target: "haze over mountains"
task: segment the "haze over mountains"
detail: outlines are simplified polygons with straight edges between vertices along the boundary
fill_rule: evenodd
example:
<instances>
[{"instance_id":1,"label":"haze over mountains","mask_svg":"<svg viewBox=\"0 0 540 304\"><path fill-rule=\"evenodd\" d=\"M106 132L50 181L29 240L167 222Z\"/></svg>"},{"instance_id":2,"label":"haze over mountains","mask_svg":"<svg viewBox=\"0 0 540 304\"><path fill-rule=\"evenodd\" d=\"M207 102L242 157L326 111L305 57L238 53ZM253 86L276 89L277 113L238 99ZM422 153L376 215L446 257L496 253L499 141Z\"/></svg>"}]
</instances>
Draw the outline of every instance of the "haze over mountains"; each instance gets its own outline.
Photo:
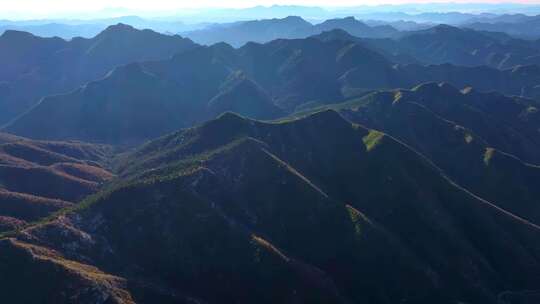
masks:
<instances>
[{"instance_id":1,"label":"haze over mountains","mask_svg":"<svg viewBox=\"0 0 540 304\"><path fill-rule=\"evenodd\" d=\"M379 38L391 37L399 32L392 27L387 25L380 25L371 27L351 17L336 19L330 19L318 24L312 24L299 17L290 16L282 19L275 19L239 22L235 24L217 25L211 27L190 32L181 33L198 43L205 44L212 44L224 41L236 47L242 46L248 42L255 42L264 43L275 39L282 38L294 39L295 38L304 38L330 30L338 28L346 31L353 35L360 37Z\"/></svg>"},{"instance_id":2,"label":"haze over mountains","mask_svg":"<svg viewBox=\"0 0 540 304\"><path fill-rule=\"evenodd\" d=\"M48 37L56 36L67 39L79 36L89 38L93 37L108 26L120 23L128 24L140 29L150 29L165 33L177 33L202 29L223 28L254 20L284 19L289 16L299 16L315 25L331 19L339 19L353 16L369 25L390 25L399 30L416 30L439 24L445 24L476 29L503 32L523 38L532 39L540 39L540 33L537 24L540 5L524 5L508 3L491 4L439 3L420 4L345 7L332 9L317 7L286 5L262 6L240 9L217 9L168 11L163 15L152 15L150 11L137 11L119 8L107 9L92 13L93 18L89 18L89 12L85 11L82 15L72 14L68 17L45 17L30 19L26 16L22 18L14 14L5 15L0 21L0 32L11 30L27 31L39 36Z\"/></svg>"},{"instance_id":3,"label":"haze over mountains","mask_svg":"<svg viewBox=\"0 0 540 304\"><path fill-rule=\"evenodd\" d=\"M6 130L15 134L38 139L55 140L75 139L107 143L130 143L142 141L207 120L224 111L233 111L257 119L273 119L309 106L342 101L351 96L382 88L406 88L428 81L448 82L457 87L472 86L481 91L498 91L507 94L535 97L540 80L540 69L533 65L499 69L479 66L486 58L481 55L477 64L472 64L473 56L464 59L461 55L470 40L491 44L495 39L480 33L439 26L432 31L420 31L393 42L403 45L403 49L427 61L449 58L438 62L456 61L457 65L468 59L473 68L445 63L436 65L406 64L395 64L393 56L388 56L390 49L380 54L376 51L385 47L373 40L364 41L338 32L326 32L313 38L285 40L279 39L265 44L249 43L237 50L223 42L209 47L199 46L187 40L139 31L124 25L108 28L102 35L121 35L124 30L135 38L135 43L145 35L153 35L165 45L164 54L176 47L184 50L167 59L134 63L116 68L102 79L90 82L69 93L45 97L35 106L9 124ZM441 52L438 57L423 56L427 40ZM144 57L144 51L139 49L132 57ZM446 39L449 35L457 38L453 40ZM516 62L520 54L516 51ZM495 66L504 65L499 61ZM400 54L398 60L406 55Z\"/></svg>"},{"instance_id":4,"label":"haze over mountains","mask_svg":"<svg viewBox=\"0 0 540 304\"><path fill-rule=\"evenodd\" d=\"M439 11L424 11L425 5L367 8L336 9L284 6L213 10L213 24L195 24L196 15L180 20L174 18L104 17L48 25L43 21L0 22L11 28L0 35L0 303L215 303L528 304L540 301L540 44L534 23L535 6L433 4ZM21 30L61 33L71 39L41 37ZM248 12L261 18L247 20Z\"/></svg>"},{"instance_id":5,"label":"haze over mountains","mask_svg":"<svg viewBox=\"0 0 540 304\"><path fill-rule=\"evenodd\" d=\"M194 47L192 41L176 36L165 36L149 30L137 30L129 26L120 24L108 28L95 37L90 39L78 38L68 41L57 38L43 38L34 36L28 33L15 31L8 31L0 36L0 63L4 67L0 73L0 103L3 110L0 115L0 123L5 123L27 110L38 102L41 97L70 91L87 82L104 77L110 70L117 66L135 61L152 60L169 57L178 52Z\"/></svg>"}]
</instances>

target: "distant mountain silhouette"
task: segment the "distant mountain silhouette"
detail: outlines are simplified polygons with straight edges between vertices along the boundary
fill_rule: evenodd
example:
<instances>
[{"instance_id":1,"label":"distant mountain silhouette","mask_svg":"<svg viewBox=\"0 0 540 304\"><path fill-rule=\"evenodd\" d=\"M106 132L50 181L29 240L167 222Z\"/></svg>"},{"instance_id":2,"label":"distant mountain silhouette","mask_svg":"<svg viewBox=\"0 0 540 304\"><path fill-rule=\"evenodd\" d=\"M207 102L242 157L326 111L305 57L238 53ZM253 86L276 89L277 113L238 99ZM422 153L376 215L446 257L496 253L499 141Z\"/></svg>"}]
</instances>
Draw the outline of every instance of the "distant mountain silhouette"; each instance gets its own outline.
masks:
<instances>
[{"instance_id":1,"label":"distant mountain silhouette","mask_svg":"<svg viewBox=\"0 0 540 304\"><path fill-rule=\"evenodd\" d=\"M502 33L477 31L445 25L439 25L425 30L398 33L391 39L364 39L352 36L348 37L342 33L338 34L336 30L320 34L317 38L324 40L340 39L359 42L386 55L390 59L396 62L404 63L441 64L448 63L466 66L480 66L485 65L500 69L512 68L519 65L540 64L540 56L538 56L540 45L537 41L531 41L516 39Z\"/></svg>"},{"instance_id":2,"label":"distant mountain silhouette","mask_svg":"<svg viewBox=\"0 0 540 304\"><path fill-rule=\"evenodd\" d=\"M0 23L0 34L6 31L12 30L28 32L40 37L59 37L65 39L71 39L77 37L84 37L88 38L93 37L106 28L108 25L103 24L88 22L85 24L67 24L60 21L55 21L43 22L39 24L26 24L23 22L10 22L6 24Z\"/></svg>"},{"instance_id":3,"label":"distant mountain silhouette","mask_svg":"<svg viewBox=\"0 0 540 304\"><path fill-rule=\"evenodd\" d=\"M324 31L328 31L336 29L340 29L345 31L355 36L365 38L372 38L391 37L398 34L400 32L391 26L385 25L369 26L353 17L347 17L345 18L337 19L333 19L327 20L321 23L314 26L314 34L320 33Z\"/></svg>"},{"instance_id":4,"label":"distant mountain silhouette","mask_svg":"<svg viewBox=\"0 0 540 304\"><path fill-rule=\"evenodd\" d=\"M281 19L276 19L258 20L241 22L237 22L230 24L218 24L204 29L181 33L183 35L201 44L212 44L220 42L225 42L234 46L238 47L248 42L258 42L262 43L281 38L300 38L304 35L303 33L310 30L313 25L299 17L291 16Z\"/></svg>"},{"instance_id":5,"label":"distant mountain silhouette","mask_svg":"<svg viewBox=\"0 0 540 304\"><path fill-rule=\"evenodd\" d=\"M384 56L362 43L344 40L323 40L316 38L286 40L282 39L263 44L249 43L237 50L223 43L199 48L179 54L168 60L146 62L124 66L116 69L105 78L91 83L68 94L47 97L38 105L8 126L6 130L15 134L40 139L75 139L111 143L131 143L155 137L211 118L223 111L236 111L242 115L262 119L278 118L281 113L291 113L310 104L336 103L350 97L383 88L411 87L424 82L448 82L458 87L472 86L481 91L497 90L510 95L536 94L535 88L540 82L540 69L536 66L522 66L511 69L501 70L485 67L466 67L447 64L426 66L417 64L397 65ZM244 81L233 81L239 74Z\"/></svg>"},{"instance_id":6,"label":"distant mountain silhouette","mask_svg":"<svg viewBox=\"0 0 540 304\"><path fill-rule=\"evenodd\" d=\"M77 38L67 41L57 38L40 38L24 32L12 31L6 31L0 38L0 64L4 68L0 72L0 124L4 124L30 108L38 102L41 97L48 95L68 92L87 82L100 78L116 66L138 61L156 60L169 57L176 53L195 47L194 43L178 36L169 36L146 30L137 30L127 25L120 24L109 27L92 39Z\"/></svg>"},{"instance_id":7,"label":"distant mountain silhouette","mask_svg":"<svg viewBox=\"0 0 540 304\"><path fill-rule=\"evenodd\" d=\"M354 35L361 37L391 37L399 32L390 26L384 25L371 27L353 17L342 18L338 19L331 19L314 25L299 17L291 16L281 19L256 20L211 26L207 28L190 32L180 33L198 43L209 45L220 42L225 42L234 46L239 47L249 42L265 43L277 39L288 39L303 38L333 29L342 29L347 31Z\"/></svg>"},{"instance_id":8,"label":"distant mountain silhouette","mask_svg":"<svg viewBox=\"0 0 540 304\"><path fill-rule=\"evenodd\" d=\"M540 25L540 16L528 16L519 14L517 15L503 15L492 20L471 20L464 25L465 27L477 30L497 32L502 32L517 37L527 39L540 39L540 30L538 26Z\"/></svg>"},{"instance_id":9,"label":"distant mountain silhouette","mask_svg":"<svg viewBox=\"0 0 540 304\"><path fill-rule=\"evenodd\" d=\"M480 32L443 25L440 25L427 30L410 33L399 39L399 44L410 54L414 56L420 61L433 64L448 63L471 66L487 65L498 68L510 68L518 65L539 64L538 55L540 48L539 43L516 39L510 37L499 33L484 32Z\"/></svg>"}]
</instances>

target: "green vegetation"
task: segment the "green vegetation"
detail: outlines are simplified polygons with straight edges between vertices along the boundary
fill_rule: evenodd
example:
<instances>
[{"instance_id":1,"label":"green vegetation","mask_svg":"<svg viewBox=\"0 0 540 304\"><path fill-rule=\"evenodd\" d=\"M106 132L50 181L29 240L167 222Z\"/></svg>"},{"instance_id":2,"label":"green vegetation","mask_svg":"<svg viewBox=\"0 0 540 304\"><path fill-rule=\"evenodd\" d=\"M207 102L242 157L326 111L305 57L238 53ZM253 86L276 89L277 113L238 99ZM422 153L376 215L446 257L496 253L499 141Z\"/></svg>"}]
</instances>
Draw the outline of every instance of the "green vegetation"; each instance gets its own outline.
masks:
<instances>
[{"instance_id":1,"label":"green vegetation","mask_svg":"<svg viewBox=\"0 0 540 304\"><path fill-rule=\"evenodd\" d=\"M364 224L364 216L357 210L348 204L346 207L349 214L351 220L354 226L355 232L357 237L361 237L362 235L363 229L362 225Z\"/></svg>"},{"instance_id":2,"label":"green vegetation","mask_svg":"<svg viewBox=\"0 0 540 304\"><path fill-rule=\"evenodd\" d=\"M403 92L401 91L397 91L394 96L394 99L392 103L395 104L399 102L402 98L403 96Z\"/></svg>"},{"instance_id":3,"label":"green vegetation","mask_svg":"<svg viewBox=\"0 0 540 304\"><path fill-rule=\"evenodd\" d=\"M368 134L364 138L363 136L363 141L367 151L369 152L376 148L381 142L384 136L384 133L374 130L370 130Z\"/></svg>"},{"instance_id":4,"label":"green vegetation","mask_svg":"<svg viewBox=\"0 0 540 304\"><path fill-rule=\"evenodd\" d=\"M518 246L528 239L536 239L536 233L522 229L520 222L507 219L504 213L486 211L486 205L454 184L427 160L408 147L381 132L350 123L334 111L326 110L307 116L278 123L264 123L229 114L199 126L160 138L123 157L119 177L106 187L77 205L25 226L25 239L46 244L63 254L65 244L85 244L70 247L69 256L84 256L98 269L113 269L115 273L103 273L104 277L120 273L127 280L126 291L138 303L152 303L156 300L154 287L138 283L158 279L159 287L167 286L169 292L158 296L166 302L174 303L180 300L167 294L186 294L200 302L228 302L287 303L293 301L308 303L341 303L343 298L351 303L394 302L406 299L412 303L439 303L445 300L487 303L502 291L498 289L478 289L476 282L490 282L495 271L510 277L521 275L528 266L507 262L507 255L495 255L503 247L519 259L538 249L536 243L527 243L528 247ZM0 268L6 270L14 285L36 283L32 277L21 277L13 265L13 256L6 258L0 255ZM433 276L448 278L453 273L467 273L476 272L475 284L458 277L434 286ZM476 140L467 145L463 140L464 133L451 126L451 134L457 135L452 143L475 148ZM488 235L511 235L506 239L484 237ZM71 277L59 272L59 280L68 281ZM17 231L1 235L19 238ZM488 268L484 262L488 257L494 261ZM482 244L472 251L469 243ZM85 236L104 241L88 242ZM36 297L42 297L46 292L38 291ZM524 284L515 284L520 290L525 288ZM111 292L110 285L100 290ZM466 231L467 239L458 238Z\"/></svg>"},{"instance_id":5,"label":"green vegetation","mask_svg":"<svg viewBox=\"0 0 540 304\"><path fill-rule=\"evenodd\" d=\"M488 166L489 166L492 158L495 152L495 149L493 148L489 148L489 147L485 149L485 151L483 159L485 165Z\"/></svg>"}]
</instances>

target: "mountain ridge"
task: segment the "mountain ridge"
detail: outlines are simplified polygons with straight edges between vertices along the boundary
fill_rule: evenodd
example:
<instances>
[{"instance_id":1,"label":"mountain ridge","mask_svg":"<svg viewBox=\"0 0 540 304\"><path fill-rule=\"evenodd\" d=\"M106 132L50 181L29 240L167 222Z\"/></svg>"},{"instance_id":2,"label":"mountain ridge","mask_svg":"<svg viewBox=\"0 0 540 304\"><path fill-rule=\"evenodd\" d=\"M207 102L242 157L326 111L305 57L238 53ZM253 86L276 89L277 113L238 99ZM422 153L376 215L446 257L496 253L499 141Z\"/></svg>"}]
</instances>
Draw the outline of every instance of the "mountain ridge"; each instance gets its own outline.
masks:
<instances>
[{"instance_id":1,"label":"mountain ridge","mask_svg":"<svg viewBox=\"0 0 540 304\"><path fill-rule=\"evenodd\" d=\"M221 42L225 42L237 47L241 47L249 42L265 43L277 39L298 39L305 38L329 30L337 28L348 30L351 34L363 37L391 37L399 32L389 25L373 26L369 26L353 17L329 19L323 22L316 24L312 24L297 16L288 16L290 17L247 21L216 26L189 32L182 32L181 34L201 44L209 45Z\"/></svg>"},{"instance_id":2,"label":"mountain ridge","mask_svg":"<svg viewBox=\"0 0 540 304\"><path fill-rule=\"evenodd\" d=\"M384 301L380 294L384 289L385 299L409 299L417 303L433 303L444 292L445 298L496 303L498 294L504 290L519 290L532 286L530 281L536 274L537 256L533 242L540 230L526 225L488 205L447 180L427 161L405 146L385 135L376 137L377 144L370 148L362 141L374 131L350 123L334 111L325 111L288 121L269 123L250 120L228 113L200 126L175 133L154 141L128 157L122 175L133 180L83 203L75 212L39 226L29 228L2 242L20 242L59 251L67 259L96 265L103 272L126 280L129 296L136 302L147 303L157 291L150 284L143 287L135 283L137 277L148 278L171 267L180 274L162 278L164 286L183 286L182 290L171 287L176 294L207 301L220 298L233 301L240 293L244 298L270 302L277 297L283 301L321 299L338 303L363 300ZM199 270L207 263L228 278L239 280L226 283L196 270L192 273L174 264L185 260L186 247L198 253L193 261ZM270 271L287 282L263 285L271 294L238 287L267 281L259 270ZM114 250L101 254L99 242L85 242L77 235L86 235L95 240L103 238ZM247 277L234 275L226 265L240 265L250 273ZM81 245L74 251L67 251L62 244L68 240ZM181 245L164 237L156 238L153 233L188 240ZM137 265L138 275L133 277L126 264ZM141 245L163 248L159 252L140 249ZM170 301L178 300L170 292L160 295ZM487 231L498 231L496 238L484 238ZM301 289L298 275L305 276L307 286ZM216 251L220 252L221 260L209 259ZM506 279L519 270L520 279ZM288 284L299 287L297 293L291 293ZM473 265L457 262L466 256ZM140 172L143 167L147 174L131 175L129 171ZM397 279L388 281L387 273L395 273ZM152 267L146 262L149 255L155 258ZM368 273L371 280L357 280ZM258 259L252 260L253 252L259 252ZM142 207L146 216L136 215ZM21 276L14 276L11 282L18 282ZM139 231L128 228L144 225ZM93 224L97 216L103 224ZM208 240L199 246L198 238ZM509 255L515 263L506 264ZM191 229L179 229L188 223ZM401 277L415 278L402 282ZM112 294L114 290L104 289L105 293ZM425 189L417 192L419 184ZM434 286L433 277L440 283Z\"/></svg>"},{"instance_id":3,"label":"mountain ridge","mask_svg":"<svg viewBox=\"0 0 540 304\"><path fill-rule=\"evenodd\" d=\"M58 38L42 38L26 33L14 31L9 31L0 36L0 63L6 67L0 74L0 81L4 83L7 89L0 92L0 105L3 111L0 117L0 125L5 123L26 111L37 103L42 96L64 93L73 90L89 81L102 77L114 67L137 61L155 60L169 57L176 53L192 48L196 46L191 40L176 36L169 36L146 30L137 30L121 23L107 28L100 34L92 38L75 38L69 41ZM10 40L20 40L19 44Z\"/></svg>"},{"instance_id":4,"label":"mountain ridge","mask_svg":"<svg viewBox=\"0 0 540 304\"><path fill-rule=\"evenodd\" d=\"M96 142L117 143L135 143L210 119L225 111L231 111L261 119L273 119L313 105L342 101L351 96L361 95L374 90L414 86L427 81L448 82L457 87L473 86L481 91L497 90L509 95L529 94L534 98L540 79L540 70L535 66L521 66L510 69L500 70L487 67L466 67L447 64L425 66L418 64L395 64L386 56L375 51L361 42L307 38L308 39L276 40L265 44L249 43L237 50L223 43L208 47L201 46L164 60L143 62L117 68L105 78L94 82L69 94L47 97L37 106L7 126L6 131L25 136L33 136L39 139L77 139ZM235 86L235 92L230 91L226 94L222 91L225 84L239 75L247 79L244 86ZM160 120L160 128L140 127ZM210 105L214 105L218 95L221 106L213 109ZM89 88L93 88L95 93L88 94ZM103 121L96 125L93 121Z\"/></svg>"},{"instance_id":5,"label":"mountain ridge","mask_svg":"<svg viewBox=\"0 0 540 304\"><path fill-rule=\"evenodd\" d=\"M6 136L8 141L0 144L0 215L3 224L1 232L23 227L28 223L40 220L62 209L70 207L88 195L97 192L102 186L113 178L113 174L106 169L104 164L112 153L110 147L74 142L55 142L35 141L19 137L10 137Z\"/></svg>"}]
</instances>

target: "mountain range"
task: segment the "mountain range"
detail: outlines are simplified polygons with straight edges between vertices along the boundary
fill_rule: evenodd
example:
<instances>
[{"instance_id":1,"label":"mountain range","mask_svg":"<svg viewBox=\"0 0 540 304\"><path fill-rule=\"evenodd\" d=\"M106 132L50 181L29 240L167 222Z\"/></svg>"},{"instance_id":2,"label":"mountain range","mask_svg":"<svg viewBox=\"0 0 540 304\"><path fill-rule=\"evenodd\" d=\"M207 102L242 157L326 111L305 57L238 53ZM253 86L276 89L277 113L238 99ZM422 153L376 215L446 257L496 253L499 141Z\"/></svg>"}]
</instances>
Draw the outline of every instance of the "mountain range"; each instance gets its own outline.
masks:
<instances>
[{"instance_id":1,"label":"mountain range","mask_svg":"<svg viewBox=\"0 0 540 304\"><path fill-rule=\"evenodd\" d=\"M411 58L424 64L435 64L450 63L458 65L475 66L486 65L498 68L509 68L521 65L538 64L538 54L540 46L537 40L523 40L498 31L474 30L444 24L427 25L424 29L399 31L389 25L382 23L373 26L369 26L353 17L327 20L321 23L313 25L299 17L288 17L281 19L259 20L217 25L195 31L180 33L198 43L208 45L224 41L235 47L240 47L249 42L265 43L277 39L295 39L318 35L325 35L329 32L340 30L347 32L350 36L349 40L362 41L381 51L398 56L409 58L407 63L412 63Z\"/></svg>"},{"instance_id":2,"label":"mountain range","mask_svg":"<svg viewBox=\"0 0 540 304\"><path fill-rule=\"evenodd\" d=\"M75 142L50 142L36 141L4 134L0 134L0 233L24 226L28 222L35 221L50 215L60 209L70 207L88 195L97 192L103 184L111 180L113 176L104 166L112 151L111 147Z\"/></svg>"},{"instance_id":3,"label":"mountain range","mask_svg":"<svg viewBox=\"0 0 540 304\"><path fill-rule=\"evenodd\" d=\"M158 32L171 33L190 31L218 26L225 26L250 20L285 19L289 16L299 16L315 24L325 20L345 18L352 16L370 25L389 25L399 30L413 30L440 23L457 26L463 26L492 31L503 32L523 38L540 38L540 33L534 25L540 11L539 6L505 3L494 4L490 10L486 10L486 4L430 3L424 4L387 5L344 7L329 10L325 8L288 5L260 6L241 9L222 9L186 10L176 13L167 12L165 16L157 16L148 11L136 11L117 8L92 13L92 18L88 18L88 10L82 15L74 15L70 18L62 17L52 17L35 19L21 18L13 14L3 16L12 20L0 19L0 33L6 30L26 31L38 36L49 37L57 36L67 40L76 37L93 37L108 26L119 23L127 24L140 29L151 29Z\"/></svg>"},{"instance_id":4,"label":"mountain range","mask_svg":"<svg viewBox=\"0 0 540 304\"><path fill-rule=\"evenodd\" d=\"M540 69L534 65L517 67L504 70L495 69L484 66L470 67L449 65L394 64L389 57L360 42L343 39L323 39L320 35L313 38L285 40L281 39L263 44L249 43L238 49L222 43L207 47L198 46L180 53L168 59L135 63L116 68L103 79L91 82L69 93L46 97L41 102L7 126L5 130L16 135L47 140L78 140L117 144L136 143L205 121L224 111L233 111L257 119L274 119L285 114L322 104L342 101L349 97L384 88L409 88L426 81L448 82L457 87L471 86L480 91L498 91L507 94L537 97L540 80Z\"/></svg>"},{"instance_id":5,"label":"mountain range","mask_svg":"<svg viewBox=\"0 0 540 304\"><path fill-rule=\"evenodd\" d=\"M444 24L411 30L398 30L383 23L369 24L347 17L312 23L297 16L211 25L205 29L180 35L167 35L122 24L110 26L92 38L44 38L20 31L6 31L0 38L0 146L0 303L193 304L231 303L528 304L540 302L540 80L539 43L506 34ZM514 15L438 13L420 14L416 18L518 23L533 17ZM261 7L247 10L256 14L294 9L319 15L319 8ZM245 10L215 11L216 18L227 12L243 14Z\"/></svg>"},{"instance_id":6,"label":"mountain range","mask_svg":"<svg viewBox=\"0 0 540 304\"><path fill-rule=\"evenodd\" d=\"M333 29L342 29L357 37L368 38L393 38L402 36L403 32L424 30L441 24L484 32L497 33L503 33L517 39L536 40L540 39L540 30L537 25L539 16L527 16L522 14L502 15L470 15L458 13L430 14L418 14L414 16L396 14L392 17L378 19L377 16L365 15L355 13L353 16L316 20L309 22L297 15L280 18L243 21L228 23L216 23L191 31L184 31L179 33L199 43L207 45L224 41L234 46L239 47L250 41L262 43L279 38L303 38Z\"/></svg>"},{"instance_id":7,"label":"mountain range","mask_svg":"<svg viewBox=\"0 0 540 304\"><path fill-rule=\"evenodd\" d=\"M371 39L366 42L386 52L403 57L407 56L415 58L416 62L420 62L424 64L439 64L450 63L455 65L472 66L480 66L484 65L500 69L507 69L522 65L539 65L538 53L540 49L539 41L532 41L513 38L503 33L493 32L477 31L445 25L439 25L428 29L401 33L399 37L392 40L381 40Z\"/></svg>"},{"instance_id":8,"label":"mountain range","mask_svg":"<svg viewBox=\"0 0 540 304\"><path fill-rule=\"evenodd\" d=\"M371 22L369 26L353 17L330 19L318 24L313 25L299 17L289 17L281 19L258 20L217 25L195 31L181 33L195 42L208 45L224 41L236 47L240 47L250 41L262 43L277 39L291 39L304 38L335 30L342 30L364 42L386 52L410 57L425 64L434 64L449 63L470 66L486 65L498 68L509 68L519 65L538 64L538 53L540 45L537 40L524 40L522 35L517 35L501 29L505 27L501 20L511 20L517 24L521 22L533 22L537 19L516 15L511 15L491 19L489 24L500 28L487 28L476 27L471 24L464 25L463 28L445 24L437 24L425 25L423 29L415 29L419 26L409 26L414 29L398 31L390 25L396 23ZM535 25L522 25L526 28L533 29Z\"/></svg>"},{"instance_id":9,"label":"mountain range","mask_svg":"<svg viewBox=\"0 0 540 304\"><path fill-rule=\"evenodd\" d=\"M517 15L509 16L501 16L492 20L470 20L464 24L464 26L472 29L479 30L497 32L502 32L517 37L528 39L540 39L540 16L528 16L521 14Z\"/></svg>"},{"instance_id":10,"label":"mountain range","mask_svg":"<svg viewBox=\"0 0 540 304\"><path fill-rule=\"evenodd\" d=\"M536 202L539 195L536 182L540 176L539 158L540 150L538 103L531 100L505 96L495 93L481 93L469 88L461 91L446 83L426 83L409 90L398 90L377 92L339 104L325 107L338 111L349 120L367 127L382 131L411 147L429 159L454 180L480 196L505 209L540 224L540 213Z\"/></svg>"},{"instance_id":11,"label":"mountain range","mask_svg":"<svg viewBox=\"0 0 540 304\"><path fill-rule=\"evenodd\" d=\"M178 36L169 36L146 30L137 30L129 26L120 24L110 27L91 39L77 38L68 41L57 38L42 38L24 32L12 31L6 31L0 38L0 64L4 68L0 72L0 124L4 124L26 111L35 104L44 96L68 92L90 81L103 77L116 66L138 61L153 60L170 57L174 54L195 47L194 43Z\"/></svg>"},{"instance_id":12,"label":"mountain range","mask_svg":"<svg viewBox=\"0 0 540 304\"><path fill-rule=\"evenodd\" d=\"M357 37L380 38L392 37L397 34L398 30L388 25L383 25L369 26L353 17L330 19L318 24L312 24L297 16L291 16L281 19L275 19L257 20L227 24L220 24L189 32L182 32L181 35L189 38L198 43L208 45L214 44L220 42L225 42L235 47L240 47L249 42L265 43L277 39L287 39L304 38L321 33L321 32L336 29L342 29Z\"/></svg>"},{"instance_id":13,"label":"mountain range","mask_svg":"<svg viewBox=\"0 0 540 304\"><path fill-rule=\"evenodd\" d=\"M418 303L499 303L500 298L520 301L534 299L521 291L533 289L540 270L538 248L539 227L476 196L459 186L421 154L383 133L349 123L334 111L323 111L302 118L274 123L260 123L230 113L197 127L175 133L151 142L124 158L117 169L125 182L85 201L77 208L1 241L0 286L11 291L7 296L8 301L37 302L52 299L57 303L69 301L92 302L104 299L111 303L146 303L233 302L316 302L349 303L353 302L392 303L403 301ZM28 284L41 286L30 294L21 287ZM54 280L45 280L53 272Z\"/></svg>"},{"instance_id":14,"label":"mountain range","mask_svg":"<svg viewBox=\"0 0 540 304\"><path fill-rule=\"evenodd\" d=\"M128 25L138 29L148 29L162 33L171 33L192 30L206 26L206 23L190 24L186 24L180 21L174 20L165 20L153 18L144 18L133 15L124 15L119 17L113 17L85 19L49 19L27 20L0 20L0 34L8 30L12 30L28 32L36 36L45 37L57 37L68 40L79 37L88 38L92 38L110 26L120 23Z\"/></svg>"},{"instance_id":15,"label":"mountain range","mask_svg":"<svg viewBox=\"0 0 540 304\"><path fill-rule=\"evenodd\" d=\"M146 30L138 30L122 23L108 28L93 38L77 38L67 41L57 38L40 38L24 32L7 31L0 38L0 62L5 67L0 74L0 124L6 124L35 106L41 98L51 95L66 94L89 82L101 78L118 66L135 62L166 59L178 53L199 47L194 42L178 36L169 36ZM245 22L218 26L192 33L211 36L236 44L240 44L250 40L267 41L276 38L301 38L316 34L322 40L342 39L356 42L373 51L382 54L392 63L432 65L451 63L455 65L476 66L485 65L500 69L509 69L521 65L533 65L538 63L537 53L540 47L537 41L529 41L512 38L503 34L466 30L443 25L420 31L400 32L388 26L370 27L353 18L333 19L313 26L297 16L288 18ZM445 81L450 79L422 79L417 81L413 76L413 83L397 84L402 87L409 87L423 81ZM523 89L529 97L535 94L535 84ZM515 94L523 88L509 90L503 89L504 93ZM340 29L348 31L349 35L335 33ZM383 39L359 37L393 37ZM222 31L230 31L232 37ZM241 43L233 39L241 39ZM240 49L252 47L248 45Z\"/></svg>"}]
</instances>

